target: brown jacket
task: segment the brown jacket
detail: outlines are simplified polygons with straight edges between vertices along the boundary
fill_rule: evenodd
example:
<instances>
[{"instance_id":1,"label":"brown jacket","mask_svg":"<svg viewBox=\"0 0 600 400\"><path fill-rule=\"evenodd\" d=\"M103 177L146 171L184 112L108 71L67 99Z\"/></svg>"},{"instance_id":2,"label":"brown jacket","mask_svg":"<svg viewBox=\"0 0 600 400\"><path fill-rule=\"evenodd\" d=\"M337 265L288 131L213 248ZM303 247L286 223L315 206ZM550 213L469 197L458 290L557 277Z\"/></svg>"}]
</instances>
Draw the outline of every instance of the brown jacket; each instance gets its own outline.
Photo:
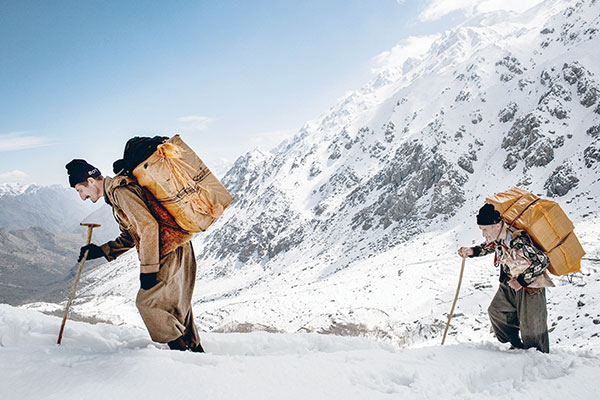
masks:
<instances>
[{"instance_id":1,"label":"brown jacket","mask_svg":"<svg viewBox=\"0 0 600 400\"><path fill-rule=\"evenodd\" d=\"M114 178L106 177L104 181L104 199L113 209L113 213L121 231L121 235L114 240L108 242L101 246L102 250L110 262L134 246L137 248L142 273L158 272L160 258L189 241L194 235L178 227L171 216L149 192L143 188L132 178L118 176Z\"/></svg>"}]
</instances>

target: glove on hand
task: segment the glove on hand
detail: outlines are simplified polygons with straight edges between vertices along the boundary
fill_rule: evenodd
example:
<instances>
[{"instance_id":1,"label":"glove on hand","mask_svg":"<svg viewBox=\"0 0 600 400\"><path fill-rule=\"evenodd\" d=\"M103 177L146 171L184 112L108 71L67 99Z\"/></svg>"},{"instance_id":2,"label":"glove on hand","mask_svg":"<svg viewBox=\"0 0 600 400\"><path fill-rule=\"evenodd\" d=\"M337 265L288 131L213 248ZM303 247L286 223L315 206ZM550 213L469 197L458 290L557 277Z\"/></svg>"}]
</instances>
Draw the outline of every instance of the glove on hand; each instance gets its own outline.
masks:
<instances>
[{"instance_id":1,"label":"glove on hand","mask_svg":"<svg viewBox=\"0 0 600 400\"><path fill-rule=\"evenodd\" d=\"M153 287L157 284L158 284L157 277L157 273L140 273L140 278L141 288L145 290L151 289Z\"/></svg>"},{"instance_id":2,"label":"glove on hand","mask_svg":"<svg viewBox=\"0 0 600 400\"><path fill-rule=\"evenodd\" d=\"M104 256L104 254L99 246L98 246L94 244L88 244L88 245L81 247L79 256L78 261L79 263L83 258L83 257L87 249L88 253L86 259L87 260L96 259Z\"/></svg>"}]
</instances>

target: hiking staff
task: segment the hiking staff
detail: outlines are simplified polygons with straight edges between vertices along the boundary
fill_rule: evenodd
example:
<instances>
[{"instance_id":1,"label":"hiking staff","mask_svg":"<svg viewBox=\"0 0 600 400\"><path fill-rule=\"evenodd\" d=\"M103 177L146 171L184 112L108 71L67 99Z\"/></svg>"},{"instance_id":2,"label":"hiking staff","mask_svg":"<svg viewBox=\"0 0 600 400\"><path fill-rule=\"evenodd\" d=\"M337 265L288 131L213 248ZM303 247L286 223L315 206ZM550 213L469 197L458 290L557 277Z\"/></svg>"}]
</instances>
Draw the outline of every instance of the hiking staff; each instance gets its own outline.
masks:
<instances>
[{"instance_id":1,"label":"hiking staff","mask_svg":"<svg viewBox=\"0 0 600 400\"><path fill-rule=\"evenodd\" d=\"M85 263L89 250L86 250L80 263L75 279L70 296L69 300L67 304L63 318L58 338L57 344L60 345L66 321L70 307L75 295L77 285L80 278L84 263ZM93 228L100 227L100 224L88 223L80 223L81 226L88 226L87 236L87 240L86 245L90 245L91 241Z\"/></svg>"},{"instance_id":2,"label":"hiking staff","mask_svg":"<svg viewBox=\"0 0 600 400\"><path fill-rule=\"evenodd\" d=\"M449 314L447 323L444 332L441 344L442 345L444 344L446 336L449 326L454 310L460 290L464 269L466 257L462 257L461 269L460 272L458 284L456 291L456 292L452 306Z\"/></svg>"},{"instance_id":3,"label":"hiking staff","mask_svg":"<svg viewBox=\"0 0 600 400\"><path fill-rule=\"evenodd\" d=\"M152 340L159 343L165 343L173 350L204 353L192 311L192 299L196 278L197 265L192 244L193 233L182 228L177 220L153 194L150 189L143 187L133 173L134 170L145 169L145 160L156 156L158 146L168 141L167 137L157 136L153 138L134 137L126 143L123 159L113 162L114 177L103 176L99 169L81 159L74 159L66 165L70 185L78 194L82 201L89 200L94 203L102 200L110 206L120 229L120 236L101 245L91 243L81 248L79 262L87 251L87 259L104 258L111 262L129 250L136 247L139 263L140 286L136 296L136 306ZM174 179L168 165L164 165L164 170L158 168L156 177L150 179L156 186ZM193 174L205 174L209 171L190 148L189 152L194 154L196 163L200 168ZM194 218L203 215L195 208L180 214ZM217 214L211 212L207 222L213 222ZM159 160L156 164L168 164ZM168 279L174 276L178 279ZM205 224L203 230L209 226Z\"/></svg>"}]
</instances>

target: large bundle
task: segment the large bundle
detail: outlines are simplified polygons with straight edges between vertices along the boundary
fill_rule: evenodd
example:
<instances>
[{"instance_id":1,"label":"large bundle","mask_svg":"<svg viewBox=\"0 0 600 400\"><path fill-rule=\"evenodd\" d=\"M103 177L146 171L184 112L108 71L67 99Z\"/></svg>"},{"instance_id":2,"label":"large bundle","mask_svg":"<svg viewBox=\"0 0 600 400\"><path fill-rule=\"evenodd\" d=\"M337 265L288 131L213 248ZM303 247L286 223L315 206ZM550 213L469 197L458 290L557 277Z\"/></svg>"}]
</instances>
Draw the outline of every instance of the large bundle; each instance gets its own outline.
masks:
<instances>
[{"instance_id":1,"label":"large bundle","mask_svg":"<svg viewBox=\"0 0 600 400\"><path fill-rule=\"evenodd\" d=\"M539 247L548 255L550 262L548 269L553 275L562 275L573 272L580 272L580 262L585 253L573 231L574 225L556 202L540 198L524 189L514 188L487 198L486 202L494 205L495 209L500 212L504 221L515 228L525 230Z\"/></svg>"},{"instance_id":2,"label":"large bundle","mask_svg":"<svg viewBox=\"0 0 600 400\"><path fill-rule=\"evenodd\" d=\"M157 146L155 151L132 171L139 184L147 188L174 218L179 226L189 232L198 232L206 230L223 212L226 207L232 202L232 197L225 188L190 147L183 142L179 135L178 135Z\"/></svg>"}]
</instances>

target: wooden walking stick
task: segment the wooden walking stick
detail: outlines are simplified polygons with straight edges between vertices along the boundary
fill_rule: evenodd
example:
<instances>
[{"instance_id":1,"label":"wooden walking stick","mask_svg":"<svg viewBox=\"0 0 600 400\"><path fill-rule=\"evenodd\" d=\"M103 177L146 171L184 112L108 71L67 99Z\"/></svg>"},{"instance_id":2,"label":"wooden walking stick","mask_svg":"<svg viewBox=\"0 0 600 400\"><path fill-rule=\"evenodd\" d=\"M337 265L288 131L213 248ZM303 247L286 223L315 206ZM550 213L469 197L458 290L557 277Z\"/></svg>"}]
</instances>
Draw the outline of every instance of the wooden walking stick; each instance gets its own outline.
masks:
<instances>
[{"instance_id":1,"label":"wooden walking stick","mask_svg":"<svg viewBox=\"0 0 600 400\"><path fill-rule=\"evenodd\" d=\"M82 270L88 254L87 249L80 262L79 268L77 273L75 279L70 296L69 300L66 307L61 326L58 338L57 344L60 345L61 343L63 333L69 310L70 307L75 295L77 285L81 275ZM87 240L86 245L91 244L92 233L93 229L101 226L100 224L86 223L82 223L79 225L88 227L87 234Z\"/></svg>"},{"instance_id":2,"label":"wooden walking stick","mask_svg":"<svg viewBox=\"0 0 600 400\"><path fill-rule=\"evenodd\" d=\"M465 263L466 257L462 257L461 269L460 271L459 280L454 299L448 318L448 319L444 332L441 344L442 345L444 344L446 336L449 326L454 310L460 290L463 274Z\"/></svg>"}]
</instances>

